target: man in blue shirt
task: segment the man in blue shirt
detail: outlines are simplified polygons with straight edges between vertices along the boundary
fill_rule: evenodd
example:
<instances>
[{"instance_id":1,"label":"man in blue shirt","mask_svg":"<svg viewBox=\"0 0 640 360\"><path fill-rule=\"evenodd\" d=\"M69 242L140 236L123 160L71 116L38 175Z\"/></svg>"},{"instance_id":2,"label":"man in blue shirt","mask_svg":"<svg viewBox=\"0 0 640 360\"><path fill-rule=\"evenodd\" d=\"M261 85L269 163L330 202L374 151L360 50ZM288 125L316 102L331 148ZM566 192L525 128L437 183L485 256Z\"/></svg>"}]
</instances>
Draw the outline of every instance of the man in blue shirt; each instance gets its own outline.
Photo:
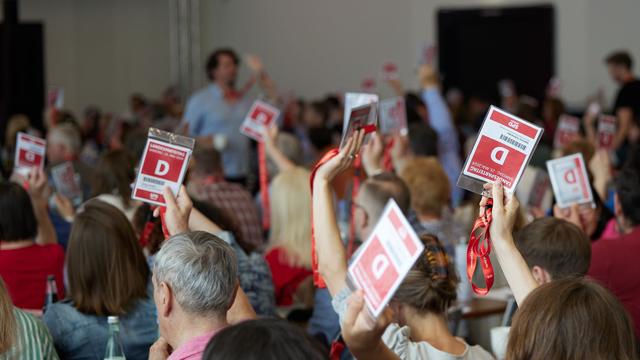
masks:
<instances>
[{"instance_id":1,"label":"man in blue shirt","mask_svg":"<svg viewBox=\"0 0 640 360\"><path fill-rule=\"evenodd\" d=\"M239 129L254 100L246 94L256 77L259 81L261 86L272 99L276 97L273 83L264 70L261 61L255 57L248 58L248 64L254 73L252 79L240 92L236 88L236 83L239 61L237 54L232 49L225 48L215 50L210 56L206 65L206 73L212 83L193 94L188 100L184 117L190 135L195 137L200 144L213 145L221 152L224 171L226 180L245 184L250 170L250 142L249 138L241 134Z\"/></svg>"}]
</instances>

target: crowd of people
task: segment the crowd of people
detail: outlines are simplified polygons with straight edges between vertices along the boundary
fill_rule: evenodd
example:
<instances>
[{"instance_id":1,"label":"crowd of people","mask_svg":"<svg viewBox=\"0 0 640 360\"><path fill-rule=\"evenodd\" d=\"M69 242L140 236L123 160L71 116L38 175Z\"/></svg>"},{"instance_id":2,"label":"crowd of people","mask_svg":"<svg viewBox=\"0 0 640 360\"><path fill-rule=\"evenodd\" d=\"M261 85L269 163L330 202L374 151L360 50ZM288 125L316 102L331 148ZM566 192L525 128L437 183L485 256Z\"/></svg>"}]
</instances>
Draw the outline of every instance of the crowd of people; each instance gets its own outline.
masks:
<instances>
[{"instance_id":1,"label":"crowd of people","mask_svg":"<svg viewBox=\"0 0 640 360\"><path fill-rule=\"evenodd\" d=\"M258 56L245 58L252 75L242 87L237 84L240 57L229 47L213 51L204 68L210 83L183 102L174 89L168 89L158 102L133 94L127 114L115 115L90 105L80 117L63 109L47 109L44 129L36 129L24 115L14 115L8 122L0 156L0 359L103 359L113 334L113 317L118 316L119 340L126 359L491 359L500 352L508 359L637 359L640 318L640 265L632 256L640 247L640 81L634 77L632 56L625 52L614 52L603 61L620 88L612 107L592 101L571 114L581 118L580 133L559 149L554 139L560 117L569 112L558 91L551 88L541 102L518 92L514 83L496 99L480 94L443 93L435 67L423 63L416 74L421 88L409 92L396 77L385 81L395 94L404 98L408 132L388 135L355 131L333 157L312 168L341 142L345 109L341 94L308 101L281 93ZM491 103L545 129L521 182L535 183L546 171L546 160L580 152L587 164L595 206L558 207L548 185L523 186L512 194L499 182L484 184L484 197L455 186L462 167ZM489 230L497 272L502 273L517 303L505 349L483 349L451 318L452 311L472 298L465 265L455 260L464 255L474 220L491 205L493 218ZM366 308L363 291L354 289L346 275L349 261L371 234L390 199L395 201L425 247L382 314L374 319ZM193 138L197 141L180 192L164 191L165 210L132 199L132 190L150 126ZM282 109L277 125L265 130L259 145L238 130L254 100L252 87L259 86L260 98ZM14 170L13 162L18 131L46 138L46 166L21 175ZM52 184L52 167L71 162L81 191L80 201L65 196ZM598 147L597 125L599 112L614 115L618 124L610 150ZM267 157L267 189L260 185L258 154L262 145ZM315 266L326 287L314 286Z\"/></svg>"}]
</instances>

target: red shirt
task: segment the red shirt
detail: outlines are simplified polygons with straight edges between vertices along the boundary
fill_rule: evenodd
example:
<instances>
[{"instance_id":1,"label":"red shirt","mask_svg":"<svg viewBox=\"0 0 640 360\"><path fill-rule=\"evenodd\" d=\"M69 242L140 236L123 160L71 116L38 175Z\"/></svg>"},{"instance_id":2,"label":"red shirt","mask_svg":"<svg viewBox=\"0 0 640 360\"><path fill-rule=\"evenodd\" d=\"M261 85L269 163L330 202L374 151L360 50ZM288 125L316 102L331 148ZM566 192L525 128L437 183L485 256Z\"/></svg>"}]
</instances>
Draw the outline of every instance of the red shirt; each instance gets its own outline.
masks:
<instances>
[{"instance_id":1,"label":"red shirt","mask_svg":"<svg viewBox=\"0 0 640 360\"><path fill-rule=\"evenodd\" d=\"M616 239L600 240L593 243L591 261L588 275L596 280L614 294L628 312L634 324L636 336L640 336L640 262L636 257L640 252L640 225L630 233Z\"/></svg>"},{"instance_id":2,"label":"red shirt","mask_svg":"<svg viewBox=\"0 0 640 360\"><path fill-rule=\"evenodd\" d=\"M51 274L55 276L59 300L64 297L63 269L64 263L64 249L58 244L39 245L35 244L17 249L0 249L0 275L5 282L13 303L17 308L41 310L44 304L47 277Z\"/></svg>"},{"instance_id":3,"label":"red shirt","mask_svg":"<svg viewBox=\"0 0 640 360\"><path fill-rule=\"evenodd\" d=\"M265 254L265 258L271 270L275 293L276 304L279 306L288 306L293 304L293 296L301 282L313 274L311 270L301 267L295 267L288 265L286 252L283 248L275 247Z\"/></svg>"}]
</instances>

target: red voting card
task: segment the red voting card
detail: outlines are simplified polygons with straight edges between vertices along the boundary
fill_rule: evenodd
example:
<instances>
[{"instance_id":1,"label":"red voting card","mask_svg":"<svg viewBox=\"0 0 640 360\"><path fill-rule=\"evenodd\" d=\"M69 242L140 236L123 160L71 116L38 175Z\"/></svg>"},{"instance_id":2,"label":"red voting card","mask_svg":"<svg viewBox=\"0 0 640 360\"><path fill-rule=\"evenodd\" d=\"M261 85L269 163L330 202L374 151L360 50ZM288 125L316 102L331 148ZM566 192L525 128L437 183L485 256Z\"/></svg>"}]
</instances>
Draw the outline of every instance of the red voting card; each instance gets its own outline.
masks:
<instances>
[{"instance_id":1,"label":"red voting card","mask_svg":"<svg viewBox=\"0 0 640 360\"><path fill-rule=\"evenodd\" d=\"M276 122L276 121L281 112L277 108L261 100L256 100L249 111L240 129L241 133L252 138L261 143L263 130L269 127Z\"/></svg>"},{"instance_id":2,"label":"red voting card","mask_svg":"<svg viewBox=\"0 0 640 360\"><path fill-rule=\"evenodd\" d=\"M363 245L350 265L348 271L350 283L358 289L363 289L367 306L372 315L376 317L380 314L391 298L418 257L422 254L424 246L394 201L390 200L383 213L368 239Z\"/></svg>"},{"instance_id":3,"label":"red voting card","mask_svg":"<svg viewBox=\"0 0 640 360\"><path fill-rule=\"evenodd\" d=\"M394 80L398 78L398 67L395 63L391 62L388 62L383 65L382 70L382 77L384 81Z\"/></svg>"},{"instance_id":4,"label":"red voting card","mask_svg":"<svg viewBox=\"0 0 640 360\"><path fill-rule=\"evenodd\" d=\"M574 140L579 136L580 128L580 120L576 117L564 114L560 116L559 120L554 137L554 149L562 149Z\"/></svg>"},{"instance_id":5,"label":"red voting card","mask_svg":"<svg viewBox=\"0 0 640 360\"><path fill-rule=\"evenodd\" d=\"M465 164L458 181L458 186L477 193L483 193L482 185L487 182L501 181L507 191L513 192L528 163L533 152L542 134L543 130L539 127L506 112L492 105L488 112L473 148Z\"/></svg>"},{"instance_id":6,"label":"red voting card","mask_svg":"<svg viewBox=\"0 0 640 360\"><path fill-rule=\"evenodd\" d=\"M581 153L575 154L548 161L546 163L556 201L559 207L564 208L576 203L581 204L589 203L593 205L593 196L589 182L585 163Z\"/></svg>"},{"instance_id":7,"label":"red voting card","mask_svg":"<svg viewBox=\"0 0 640 360\"><path fill-rule=\"evenodd\" d=\"M351 110L346 132L344 132L340 147L342 148L348 139L356 131L364 128L365 134L373 133L377 128L376 123L376 115L377 103L372 103L358 107Z\"/></svg>"},{"instance_id":8,"label":"red voting card","mask_svg":"<svg viewBox=\"0 0 640 360\"><path fill-rule=\"evenodd\" d=\"M611 149L613 145L613 140L617 130L617 120L615 116L605 115L600 115L598 122L598 147L605 149Z\"/></svg>"},{"instance_id":9,"label":"red voting card","mask_svg":"<svg viewBox=\"0 0 640 360\"><path fill-rule=\"evenodd\" d=\"M400 133L402 135L407 135L408 131L404 98L402 97L393 97L395 98L386 99L380 102L379 107L380 130L383 135L388 135L396 133Z\"/></svg>"},{"instance_id":10,"label":"red voting card","mask_svg":"<svg viewBox=\"0 0 640 360\"><path fill-rule=\"evenodd\" d=\"M149 136L141 160L138 173L132 194L133 199L144 201L152 204L164 206L165 200L162 194L165 187L169 187L175 195L177 194L184 178L192 150L195 142L193 139L169 133L155 129L150 129Z\"/></svg>"},{"instance_id":11,"label":"red voting card","mask_svg":"<svg viewBox=\"0 0 640 360\"><path fill-rule=\"evenodd\" d=\"M35 167L42 169L44 166L44 161L46 150L46 140L21 132L20 131L17 135L14 163L14 171L21 175L26 176L30 170L30 169Z\"/></svg>"}]
</instances>

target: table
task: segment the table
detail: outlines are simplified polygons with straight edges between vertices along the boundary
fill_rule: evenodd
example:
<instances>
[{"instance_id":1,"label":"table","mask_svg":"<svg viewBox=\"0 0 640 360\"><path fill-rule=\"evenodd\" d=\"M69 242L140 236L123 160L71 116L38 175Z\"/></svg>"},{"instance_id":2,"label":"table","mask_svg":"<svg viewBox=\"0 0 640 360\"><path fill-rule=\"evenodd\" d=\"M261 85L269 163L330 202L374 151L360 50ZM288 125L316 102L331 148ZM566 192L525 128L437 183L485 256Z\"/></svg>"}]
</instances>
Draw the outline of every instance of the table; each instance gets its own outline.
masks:
<instances>
[{"instance_id":1,"label":"table","mask_svg":"<svg viewBox=\"0 0 640 360\"><path fill-rule=\"evenodd\" d=\"M508 303L506 301L500 300L480 298L473 298L468 305L465 305L462 309L462 319L475 319L488 316L495 315L500 315L504 313L506 309Z\"/></svg>"}]
</instances>

